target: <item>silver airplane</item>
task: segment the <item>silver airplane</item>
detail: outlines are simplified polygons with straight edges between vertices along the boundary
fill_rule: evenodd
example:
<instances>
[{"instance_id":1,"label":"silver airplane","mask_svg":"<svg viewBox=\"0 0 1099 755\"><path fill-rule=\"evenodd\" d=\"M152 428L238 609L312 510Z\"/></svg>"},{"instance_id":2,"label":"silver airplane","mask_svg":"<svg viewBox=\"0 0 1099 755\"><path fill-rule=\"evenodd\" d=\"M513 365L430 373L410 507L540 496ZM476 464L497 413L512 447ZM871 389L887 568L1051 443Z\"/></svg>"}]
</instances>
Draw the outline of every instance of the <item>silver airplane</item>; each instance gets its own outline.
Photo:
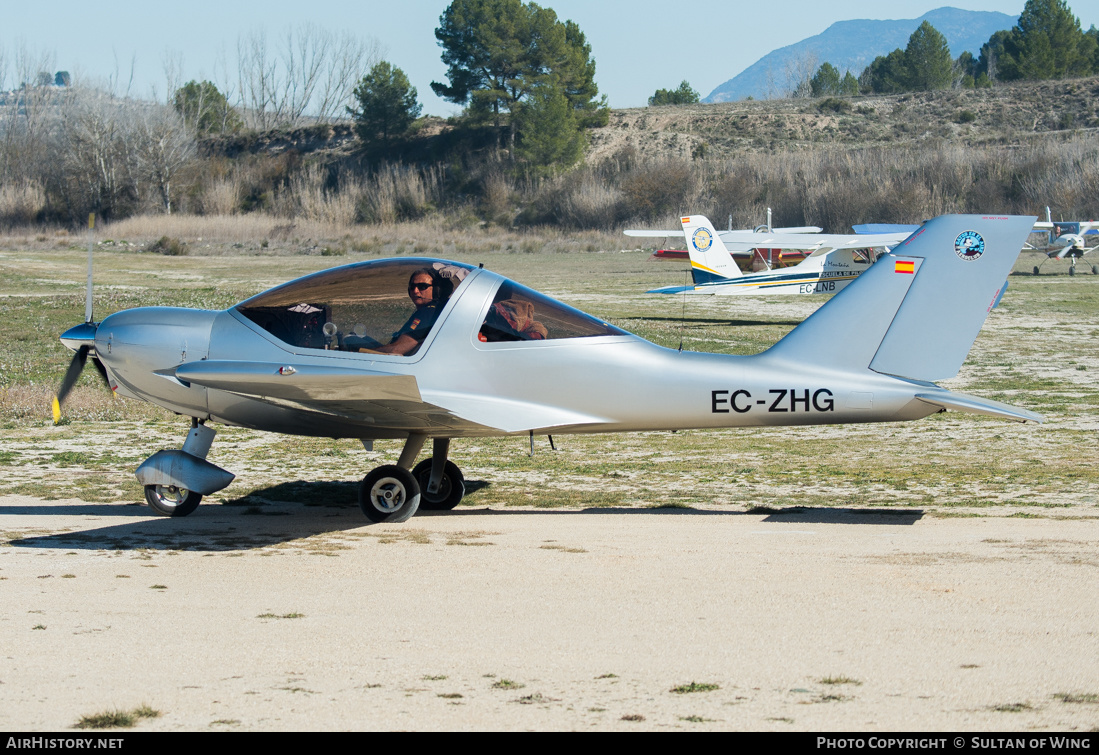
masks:
<instances>
[{"instance_id":1,"label":"silver airplane","mask_svg":"<svg viewBox=\"0 0 1099 755\"><path fill-rule=\"evenodd\" d=\"M70 328L60 339L76 353L55 402L55 412L90 356L118 395L142 399L192 419L183 449L159 450L135 470L149 505L158 514L181 517L194 511L201 498L227 486L234 476L207 460L217 423L294 435L360 439L369 449L374 439L405 439L398 463L372 469L359 484L359 507L372 522L404 522L419 509L452 509L463 497L462 471L447 458L450 439L463 437L910 421L947 409L1040 423L1040 414L987 399L951 392L933 383L957 375L986 317L1004 292L1007 277L1034 222L1033 217L945 216L930 221L764 353L748 356L684 352L656 345L487 270L452 262L405 258L360 262L312 274L259 294L223 312L149 306L127 310ZM429 457L415 463L428 438L433 441Z\"/></svg>"}]
</instances>

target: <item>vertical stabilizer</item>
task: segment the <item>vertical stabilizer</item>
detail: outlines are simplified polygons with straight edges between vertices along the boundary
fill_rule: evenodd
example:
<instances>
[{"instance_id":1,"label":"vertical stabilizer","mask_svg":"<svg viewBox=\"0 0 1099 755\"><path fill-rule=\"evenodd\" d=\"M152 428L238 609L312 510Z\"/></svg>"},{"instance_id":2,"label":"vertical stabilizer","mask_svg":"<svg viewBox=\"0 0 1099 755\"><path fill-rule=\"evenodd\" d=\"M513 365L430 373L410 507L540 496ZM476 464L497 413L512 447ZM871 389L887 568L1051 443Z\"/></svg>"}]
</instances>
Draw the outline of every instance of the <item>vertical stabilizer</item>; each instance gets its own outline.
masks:
<instances>
[{"instance_id":1,"label":"vertical stabilizer","mask_svg":"<svg viewBox=\"0 0 1099 755\"><path fill-rule=\"evenodd\" d=\"M1000 296L1019 253L1034 224L1035 217L952 215L931 220L891 253L884 256L767 352L776 357L852 371L868 369L889 375L924 381L947 379L957 374L986 318Z\"/></svg>"},{"instance_id":2,"label":"vertical stabilizer","mask_svg":"<svg viewBox=\"0 0 1099 755\"><path fill-rule=\"evenodd\" d=\"M743 274L727 249L710 222L705 216L690 216L681 218L691 264L692 276L695 284L709 283L739 278Z\"/></svg>"}]
</instances>

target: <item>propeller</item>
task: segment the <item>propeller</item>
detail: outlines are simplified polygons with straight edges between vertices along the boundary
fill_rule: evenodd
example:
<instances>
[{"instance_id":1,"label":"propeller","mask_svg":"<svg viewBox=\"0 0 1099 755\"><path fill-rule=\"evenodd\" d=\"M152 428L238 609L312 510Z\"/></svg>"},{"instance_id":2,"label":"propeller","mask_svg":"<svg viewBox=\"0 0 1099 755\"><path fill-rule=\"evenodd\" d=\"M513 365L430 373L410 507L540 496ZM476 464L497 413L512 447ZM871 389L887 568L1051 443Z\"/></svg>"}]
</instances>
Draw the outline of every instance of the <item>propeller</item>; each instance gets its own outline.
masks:
<instances>
[{"instance_id":1,"label":"propeller","mask_svg":"<svg viewBox=\"0 0 1099 755\"><path fill-rule=\"evenodd\" d=\"M102 362L94 353L91 345L84 343L77 348L64 376L56 395L53 400L52 405L53 416L55 424L59 422L61 417L61 407L82 373L90 353L93 364L107 387L111 388L110 381L106 370Z\"/></svg>"},{"instance_id":2,"label":"propeller","mask_svg":"<svg viewBox=\"0 0 1099 755\"><path fill-rule=\"evenodd\" d=\"M67 369L59 389L52 402L52 411L55 424L59 423L61 416L61 407L82 373L90 353L94 365L107 386L111 388L109 377L103 364L94 351L95 332L98 326L92 319L92 265L94 213L89 216L88 262L85 322L66 331L61 337L62 343L74 350L75 354Z\"/></svg>"}]
</instances>

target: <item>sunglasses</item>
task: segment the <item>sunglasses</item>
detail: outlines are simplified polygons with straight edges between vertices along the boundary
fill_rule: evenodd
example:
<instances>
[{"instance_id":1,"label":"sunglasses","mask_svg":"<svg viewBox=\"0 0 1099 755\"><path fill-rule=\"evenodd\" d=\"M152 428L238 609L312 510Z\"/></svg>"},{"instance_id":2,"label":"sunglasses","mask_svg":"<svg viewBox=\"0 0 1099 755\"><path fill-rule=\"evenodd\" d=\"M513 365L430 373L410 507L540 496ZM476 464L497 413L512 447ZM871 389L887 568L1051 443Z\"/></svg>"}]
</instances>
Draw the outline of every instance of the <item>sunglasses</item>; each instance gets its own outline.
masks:
<instances>
[{"instance_id":1,"label":"sunglasses","mask_svg":"<svg viewBox=\"0 0 1099 755\"><path fill-rule=\"evenodd\" d=\"M432 283L414 283L409 285L409 290L422 291L432 288Z\"/></svg>"}]
</instances>

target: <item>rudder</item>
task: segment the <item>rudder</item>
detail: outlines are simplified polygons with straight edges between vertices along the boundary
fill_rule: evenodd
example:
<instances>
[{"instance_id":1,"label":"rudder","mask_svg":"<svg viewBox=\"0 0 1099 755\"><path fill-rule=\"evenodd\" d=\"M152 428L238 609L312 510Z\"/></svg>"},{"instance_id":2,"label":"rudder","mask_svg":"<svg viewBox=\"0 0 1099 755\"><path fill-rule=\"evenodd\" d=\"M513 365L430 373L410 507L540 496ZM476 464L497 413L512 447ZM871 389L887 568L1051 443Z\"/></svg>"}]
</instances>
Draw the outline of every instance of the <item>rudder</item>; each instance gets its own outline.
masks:
<instances>
[{"instance_id":1,"label":"rudder","mask_svg":"<svg viewBox=\"0 0 1099 755\"><path fill-rule=\"evenodd\" d=\"M681 218L691 264L692 277L695 284L710 283L738 278L743 274L710 222L705 216L689 216Z\"/></svg>"}]
</instances>

